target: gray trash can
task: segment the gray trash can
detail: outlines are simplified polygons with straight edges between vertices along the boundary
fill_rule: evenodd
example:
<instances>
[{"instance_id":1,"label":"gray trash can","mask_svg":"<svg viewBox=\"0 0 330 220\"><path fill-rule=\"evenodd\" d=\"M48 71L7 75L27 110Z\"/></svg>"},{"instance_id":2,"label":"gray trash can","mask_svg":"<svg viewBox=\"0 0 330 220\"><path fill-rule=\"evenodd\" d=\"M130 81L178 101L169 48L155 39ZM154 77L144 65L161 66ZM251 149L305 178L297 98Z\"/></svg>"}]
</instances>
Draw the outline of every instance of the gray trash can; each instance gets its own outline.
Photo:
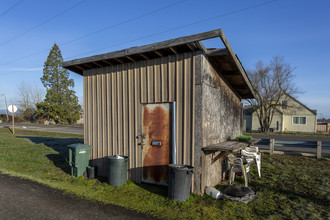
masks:
<instances>
[{"instance_id":1,"label":"gray trash can","mask_svg":"<svg viewBox=\"0 0 330 220\"><path fill-rule=\"evenodd\" d=\"M187 201L189 198L191 186L191 182L193 171L194 168L192 166L180 164L170 164L169 167L169 176L168 193L168 197L173 200L180 201Z\"/></svg>"},{"instance_id":2,"label":"gray trash can","mask_svg":"<svg viewBox=\"0 0 330 220\"><path fill-rule=\"evenodd\" d=\"M116 159L115 156L109 156L108 158L107 156L109 167L109 175L108 182L110 185L117 186L121 186L125 184L126 184L127 180L128 160L129 162L128 156L119 156L125 158L123 159Z\"/></svg>"}]
</instances>

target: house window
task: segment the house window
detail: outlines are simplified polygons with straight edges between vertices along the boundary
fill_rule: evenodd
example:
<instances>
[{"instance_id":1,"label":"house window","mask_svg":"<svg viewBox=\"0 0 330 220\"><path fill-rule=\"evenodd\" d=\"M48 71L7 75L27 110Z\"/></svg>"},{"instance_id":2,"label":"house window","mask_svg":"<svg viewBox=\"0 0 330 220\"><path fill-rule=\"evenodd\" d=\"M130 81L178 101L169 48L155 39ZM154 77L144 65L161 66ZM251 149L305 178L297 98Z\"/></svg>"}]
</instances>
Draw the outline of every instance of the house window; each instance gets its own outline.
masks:
<instances>
[{"instance_id":1,"label":"house window","mask_svg":"<svg viewBox=\"0 0 330 220\"><path fill-rule=\"evenodd\" d=\"M293 124L296 125L305 125L307 121L306 118L306 116L294 116L293 119Z\"/></svg>"},{"instance_id":2,"label":"house window","mask_svg":"<svg viewBox=\"0 0 330 220\"><path fill-rule=\"evenodd\" d=\"M288 105L288 102L286 101L282 101L282 109L287 109Z\"/></svg>"}]
</instances>

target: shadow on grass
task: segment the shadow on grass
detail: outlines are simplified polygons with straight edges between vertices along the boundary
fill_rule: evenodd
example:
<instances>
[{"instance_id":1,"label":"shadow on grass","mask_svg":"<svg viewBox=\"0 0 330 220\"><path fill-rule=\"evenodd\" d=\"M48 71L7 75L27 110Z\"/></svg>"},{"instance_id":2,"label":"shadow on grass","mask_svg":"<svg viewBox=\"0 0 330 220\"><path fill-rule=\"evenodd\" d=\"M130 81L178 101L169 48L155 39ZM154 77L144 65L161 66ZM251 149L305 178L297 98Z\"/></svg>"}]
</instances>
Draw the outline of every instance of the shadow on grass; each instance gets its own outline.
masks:
<instances>
[{"instance_id":1,"label":"shadow on grass","mask_svg":"<svg viewBox=\"0 0 330 220\"><path fill-rule=\"evenodd\" d=\"M83 139L75 138L58 138L46 137L26 136L19 136L19 138L26 138L32 141L33 143L38 144L43 144L50 148L51 148L57 152L59 153L57 154L50 154L46 155L49 160L53 162L55 166L61 169L65 172L69 174L70 174L70 168L68 162L68 150L67 146L71 144L78 143L83 143Z\"/></svg>"},{"instance_id":2,"label":"shadow on grass","mask_svg":"<svg viewBox=\"0 0 330 220\"><path fill-rule=\"evenodd\" d=\"M135 185L153 194L156 194L162 197L167 198L168 196L168 187L166 186L156 184L152 184L143 182L140 183ZM129 169L129 173L134 174L134 173L138 175L143 173L143 169L147 169L149 172L153 172L155 177L155 173L159 173L163 172L166 174L164 175L168 175L168 172L164 172L165 170L164 171L164 166L148 166L143 168L141 167L133 168ZM161 174L159 177L162 176Z\"/></svg>"},{"instance_id":3,"label":"shadow on grass","mask_svg":"<svg viewBox=\"0 0 330 220\"><path fill-rule=\"evenodd\" d=\"M156 194L162 197L167 198L168 196L168 187L159 185L148 184L146 183L140 183L142 184L137 184L137 186L141 187L141 188L150 192L151 193Z\"/></svg>"},{"instance_id":4,"label":"shadow on grass","mask_svg":"<svg viewBox=\"0 0 330 220\"><path fill-rule=\"evenodd\" d=\"M328 207L330 203L330 200L327 198L317 197L300 193L295 192L292 190L287 190L279 188L277 188L265 185L266 184L260 184L255 182L251 184L252 189L253 188L258 188L259 190L260 191L265 189L284 195L289 198L301 198L305 199L322 206Z\"/></svg>"}]
</instances>

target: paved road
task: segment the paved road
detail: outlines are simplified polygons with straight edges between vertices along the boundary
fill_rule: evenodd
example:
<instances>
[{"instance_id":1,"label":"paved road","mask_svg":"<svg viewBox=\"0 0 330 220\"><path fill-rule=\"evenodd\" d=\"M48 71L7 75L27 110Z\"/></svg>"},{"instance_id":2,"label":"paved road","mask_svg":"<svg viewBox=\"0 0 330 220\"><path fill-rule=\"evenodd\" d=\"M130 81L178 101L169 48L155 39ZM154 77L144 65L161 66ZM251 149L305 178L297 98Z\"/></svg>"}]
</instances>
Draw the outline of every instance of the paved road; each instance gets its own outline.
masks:
<instances>
[{"instance_id":1,"label":"paved road","mask_svg":"<svg viewBox=\"0 0 330 220\"><path fill-rule=\"evenodd\" d=\"M32 130L45 131L53 132L66 133L79 134L83 134L84 130L83 126L73 126L55 125L47 125L29 124L15 124L15 128L20 129ZM12 128L12 124L6 123L0 123L0 127L8 127Z\"/></svg>"},{"instance_id":2,"label":"paved road","mask_svg":"<svg viewBox=\"0 0 330 220\"><path fill-rule=\"evenodd\" d=\"M299 136L281 135L276 135L258 134L246 134L248 135L254 137L252 138L265 139L270 139L287 140L291 140L308 141L318 141L318 140L326 142L330 142L330 137L312 136Z\"/></svg>"},{"instance_id":3,"label":"paved road","mask_svg":"<svg viewBox=\"0 0 330 220\"><path fill-rule=\"evenodd\" d=\"M90 220L103 219L156 219L145 215L113 205L103 205L99 203L83 200L70 195L64 194L60 191L45 186L31 181L5 175L0 173L0 219L80 219L86 219Z\"/></svg>"},{"instance_id":4,"label":"paved road","mask_svg":"<svg viewBox=\"0 0 330 220\"><path fill-rule=\"evenodd\" d=\"M294 152L313 154L316 154L316 141L322 141L322 156L330 156L330 137L308 136L293 136L277 135L255 134L251 134L250 136L254 138L261 139L258 143L254 144L260 147L258 148L265 150L269 150L269 139L275 139L275 151Z\"/></svg>"}]
</instances>

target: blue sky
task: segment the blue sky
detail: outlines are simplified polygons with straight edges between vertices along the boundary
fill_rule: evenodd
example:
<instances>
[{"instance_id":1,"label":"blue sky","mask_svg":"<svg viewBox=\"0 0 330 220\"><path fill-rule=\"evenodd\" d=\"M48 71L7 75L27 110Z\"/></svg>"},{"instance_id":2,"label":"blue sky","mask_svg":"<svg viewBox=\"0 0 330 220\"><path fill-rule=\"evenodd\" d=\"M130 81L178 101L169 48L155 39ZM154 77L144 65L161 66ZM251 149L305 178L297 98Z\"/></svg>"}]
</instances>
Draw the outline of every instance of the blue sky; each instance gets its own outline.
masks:
<instances>
[{"instance_id":1,"label":"blue sky","mask_svg":"<svg viewBox=\"0 0 330 220\"><path fill-rule=\"evenodd\" d=\"M98 0L0 0L0 94L5 93L9 104L15 104L19 101L17 92L20 82L33 83L42 87L40 80L43 65L54 42L60 46L64 60L69 60L157 42L174 38L222 28L234 51L240 59L245 69L253 69L256 62L261 61L268 63L273 56L283 56L286 62L295 67L295 83L302 93L298 95L298 99L312 109L317 109L319 117L330 118L330 74L328 65L330 61L330 1L326 0L309 1L305 0L279 0L275 1L249 0L204 0L141 0L137 1L131 0L112 1ZM71 72L70 77L74 79L76 94L82 103L83 89L81 76ZM220 40L216 39L206 43L208 47L221 47ZM0 109L4 108L3 96L0 96Z\"/></svg>"}]
</instances>

